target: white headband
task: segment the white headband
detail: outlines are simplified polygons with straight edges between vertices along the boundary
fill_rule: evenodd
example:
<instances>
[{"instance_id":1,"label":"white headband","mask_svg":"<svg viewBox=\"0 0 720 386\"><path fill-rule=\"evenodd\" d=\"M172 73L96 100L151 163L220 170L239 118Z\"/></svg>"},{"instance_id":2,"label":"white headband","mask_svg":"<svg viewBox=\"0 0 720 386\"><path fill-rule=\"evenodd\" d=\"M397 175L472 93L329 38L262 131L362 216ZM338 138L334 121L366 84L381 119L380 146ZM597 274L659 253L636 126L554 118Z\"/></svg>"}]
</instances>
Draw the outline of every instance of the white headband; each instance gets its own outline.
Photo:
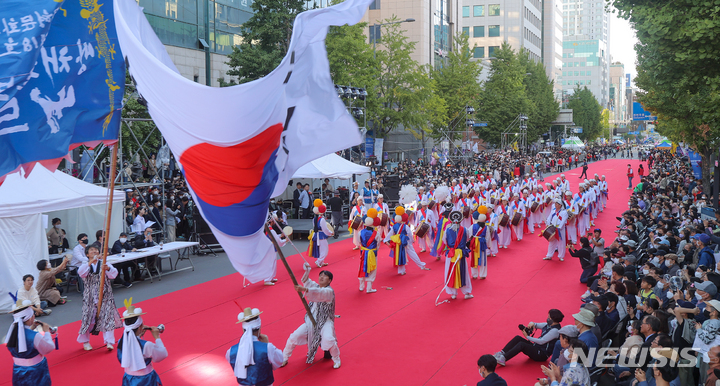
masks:
<instances>
[{"instance_id":1,"label":"white headband","mask_svg":"<svg viewBox=\"0 0 720 386\"><path fill-rule=\"evenodd\" d=\"M6 344L9 340L15 325L17 325L18 331L18 352L22 353L27 351L27 347L25 335L25 329L24 322L28 321L34 316L34 312L31 307L27 307L27 308L12 315L14 320L9 329L5 339Z\"/></svg>"},{"instance_id":2,"label":"white headband","mask_svg":"<svg viewBox=\"0 0 720 386\"><path fill-rule=\"evenodd\" d=\"M124 330L123 334L124 338L122 353L121 367L122 367L131 371L138 371L146 368L145 359L143 354L143 350L134 331L133 330L143 325L143 321L142 317L138 316L136 322L130 325L124 325ZM142 313L142 309L135 308L136 313Z\"/></svg>"},{"instance_id":3,"label":"white headband","mask_svg":"<svg viewBox=\"0 0 720 386\"><path fill-rule=\"evenodd\" d=\"M247 367L255 364L253 357L254 354L252 333L253 329L259 329L261 326L261 321L259 317L250 321L242 323L244 332L239 342L238 349L236 356L234 370L234 375L238 378L243 379L247 377Z\"/></svg>"}]
</instances>

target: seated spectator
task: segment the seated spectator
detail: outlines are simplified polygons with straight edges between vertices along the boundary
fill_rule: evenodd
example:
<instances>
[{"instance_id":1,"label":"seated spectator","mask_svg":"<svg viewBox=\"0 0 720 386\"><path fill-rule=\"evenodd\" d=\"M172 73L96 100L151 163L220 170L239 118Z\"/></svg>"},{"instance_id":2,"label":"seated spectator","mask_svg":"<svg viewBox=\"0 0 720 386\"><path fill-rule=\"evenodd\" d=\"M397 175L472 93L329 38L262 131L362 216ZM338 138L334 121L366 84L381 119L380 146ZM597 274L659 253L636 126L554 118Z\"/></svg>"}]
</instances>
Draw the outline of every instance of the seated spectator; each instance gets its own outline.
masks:
<instances>
[{"instance_id":1,"label":"seated spectator","mask_svg":"<svg viewBox=\"0 0 720 386\"><path fill-rule=\"evenodd\" d=\"M697 322L695 325L697 331L693 345L693 349L699 353L698 358L700 373L700 383L703 385L707 377L707 372L710 360L708 353L711 347L720 346L720 301L713 299L705 302L706 306L704 312L706 319L702 324Z\"/></svg>"},{"instance_id":2,"label":"seated spectator","mask_svg":"<svg viewBox=\"0 0 720 386\"><path fill-rule=\"evenodd\" d=\"M653 367L648 368L646 372L641 369L635 369L635 377L637 382L632 384L639 386L646 386L654 384L660 386L681 386L679 375L678 362L680 356L672 347L661 347L650 351L650 355L656 363Z\"/></svg>"},{"instance_id":3,"label":"seated spectator","mask_svg":"<svg viewBox=\"0 0 720 386\"><path fill-rule=\"evenodd\" d=\"M479 372L483 379L483 380L477 383L477 386L507 386L506 381L496 374L495 371L497 365L497 361L495 357L489 354L485 354L480 357L477 362Z\"/></svg>"},{"instance_id":4,"label":"seated spectator","mask_svg":"<svg viewBox=\"0 0 720 386\"><path fill-rule=\"evenodd\" d=\"M126 232L121 232L118 240L116 240L109 254L121 254L123 250L130 252L131 251L133 252L137 250L128 240ZM131 267L135 265L130 261L126 261L114 264L117 270L123 273L123 280L120 284L129 289L132 285Z\"/></svg>"},{"instance_id":5,"label":"seated spectator","mask_svg":"<svg viewBox=\"0 0 720 386\"><path fill-rule=\"evenodd\" d=\"M500 365L505 366L506 361L511 359L518 354L522 352L531 359L537 361L545 361L551 356L553 347L559 336L560 324L564 317L561 311L554 309L550 309L546 322L542 323L529 322L526 328L521 328L523 336L516 336L500 351L494 355ZM537 328L541 331L540 338L535 338L530 336ZM525 330L529 329L530 333Z\"/></svg>"},{"instance_id":6,"label":"seated spectator","mask_svg":"<svg viewBox=\"0 0 720 386\"><path fill-rule=\"evenodd\" d=\"M69 262L70 259L66 256L63 260L61 264L54 268L51 267L50 263L46 260L40 260L37 264L37 269L40 271L36 288L41 302L44 301L52 308L58 304L65 304L66 300L62 296L62 291L57 286L55 276L64 270Z\"/></svg>"},{"instance_id":7,"label":"seated spectator","mask_svg":"<svg viewBox=\"0 0 720 386\"><path fill-rule=\"evenodd\" d=\"M698 266L703 265L707 267L715 267L716 265L713 249L709 247L710 243L710 236L704 234L698 234L693 237L695 241L697 249L700 250L698 257Z\"/></svg>"},{"instance_id":8,"label":"seated spectator","mask_svg":"<svg viewBox=\"0 0 720 386\"><path fill-rule=\"evenodd\" d=\"M584 386L591 386L589 371L582 362L578 361L579 357L587 358L592 355L590 350L584 342L577 340L566 351L569 364L562 375L560 367L551 362L549 368L541 365L541 369L548 378L540 381L535 385L547 385L554 386L558 385L565 386L575 385Z\"/></svg>"},{"instance_id":9,"label":"seated spectator","mask_svg":"<svg viewBox=\"0 0 720 386\"><path fill-rule=\"evenodd\" d=\"M597 349L599 346L599 340L595 333L591 329L596 326L595 321L595 313L588 308L589 304L585 306L587 307L580 309L579 313L573 314L575 325L578 330L578 340L583 342L590 349ZM594 361L594 355L592 359Z\"/></svg>"},{"instance_id":10,"label":"seated spectator","mask_svg":"<svg viewBox=\"0 0 720 386\"><path fill-rule=\"evenodd\" d=\"M680 269L679 265L677 264L678 256L675 254L666 254L665 257L665 265L667 268L667 274L671 276L677 276Z\"/></svg>"},{"instance_id":11,"label":"seated spectator","mask_svg":"<svg viewBox=\"0 0 720 386\"><path fill-rule=\"evenodd\" d=\"M96 241L92 244L90 245L96 247L101 254L104 253L103 246L105 241L104 236L104 230L100 230L96 231Z\"/></svg>"},{"instance_id":12,"label":"seated spectator","mask_svg":"<svg viewBox=\"0 0 720 386\"><path fill-rule=\"evenodd\" d=\"M143 234L136 236L133 243L136 249L142 249L151 247L155 245L152 236L153 229L151 227L147 227L143 233ZM155 265L156 255L147 257L147 262L152 273L156 272ZM142 276L138 271L135 276L137 280L142 280Z\"/></svg>"},{"instance_id":13,"label":"seated spectator","mask_svg":"<svg viewBox=\"0 0 720 386\"><path fill-rule=\"evenodd\" d=\"M77 236L78 243L73 249L73 254L69 264L72 267L79 267L83 263L88 261L87 257L85 253L85 249L88 244L88 237L86 233L82 233Z\"/></svg>"},{"instance_id":14,"label":"seated spectator","mask_svg":"<svg viewBox=\"0 0 720 386\"><path fill-rule=\"evenodd\" d=\"M53 311L47 308L48 305L46 301L41 301L38 293L35 287L33 286L34 282L34 276L29 274L23 276L23 286L18 289L17 294L17 300L29 300L32 304L30 307L32 308L36 316L41 316L48 315Z\"/></svg>"},{"instance_id":15,"label":"seated spectator","mask_svg":"<svg viewBox=\"0 0 720 386\"><path fill-rule=\"evenodd\" d=\"M577 328L573 325L568 325L561 328L559 332L559 338L555 345L551 361L557 365L561 368L567 363L566 358L562 355L563 351L569 348L577 339L579 332Z\"/></svg>"},{"instance_id":16,"label":"seated spectator","mask_svg":"<svg viewBox=\"0 0 720 386\"><path fill-rule=\"evenodd\" d=\"M649 276L644 276L641 280L641 289L639 294L641 303L645 303L646 299L653 299L657 300L657 296L655 294L653 290L657 284L657 280L653 277L648 275Z\"/></svg>"},{"instance_id":17,"label":"seated spectator","mask_svg":"<svg viewBox=\"0 0 720 386\"><path fill-rule=\"evenodd\" d=\"M611 350L607 352L608 356L616 356L616 363L614 369L614 373L618 376L625 371L630 372L629 368L620 366L619 363L635 363L637 355L640 351L644 338L640 331L641 327L641 323L640 320L636 320L628 326L628 335L619 352Z\"/></svg>"},{"instance_id":18,"label":"seated spectator","mask_svg":"<svg viewBox=\"0 0 720 386\"><path fill-rule=\"evenodd\" d=\"M703 311L704 311L708 301L714 299L717 294L717 288L712 282L708 281L703 281L694 285L696 290L695 295L696 299L695 300L696 306L699 310L699 313L695 315L695 321L699 323L704 322L707 318Z\"/></svg>"},{"instance_id":19,"label":"seated spectator","mask_svg":"<svg viewBox=\"0 0 720 386\"><path fill-rule=\"evenodd\" d=\"M605 336L605 334L613 328L617 322L613 322L608 316L605 311L608 306L608 298L604 295L600 295L598 296L594 296L590 298L593 304L597 306L599 311L598 314L595 318L595 322L600 328L601 332L601 336Z\"/></svg>"},{"instance_id":20,"label":"seated spectator","mask_svg":"<svg viewBox=\"0 0 720 386\"><path fill-rule=\"evenodd\" d=\"M716 374L720 372L720 346L713 346L708 352L709 361L709 365L707 375L706 385L716 385L718 380L718 375Z\"/></svg>"}]
</instances>

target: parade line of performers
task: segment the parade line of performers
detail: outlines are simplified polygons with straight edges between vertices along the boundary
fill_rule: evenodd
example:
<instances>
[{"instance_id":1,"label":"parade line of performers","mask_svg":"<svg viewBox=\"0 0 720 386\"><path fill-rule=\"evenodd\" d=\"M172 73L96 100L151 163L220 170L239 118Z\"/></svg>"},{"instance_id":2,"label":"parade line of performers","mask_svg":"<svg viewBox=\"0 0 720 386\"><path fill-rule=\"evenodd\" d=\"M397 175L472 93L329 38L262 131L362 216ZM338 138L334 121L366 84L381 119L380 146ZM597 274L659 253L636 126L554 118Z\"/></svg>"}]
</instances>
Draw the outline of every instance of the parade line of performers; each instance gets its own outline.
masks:
<instances>
[{"instance_id":1,"label":"parade line of performers","mask_svg":"<svg viewBox=\"0 0 720 386\"><path fill-rule=\"evenodd\" d=\"M594 220L606 206L608 189L604 176L582 181L577 193L572 193L565 176L545 184L530 176L498 184L494 179L481 176L451 182L453 186L421 187L404 186L400 193L401 205L391 211L380 194L375 202L365 203L361 197L351 211L349 228L353 234L354 249L360 252L358 275L360 292L372 293L377 270L380 244L388 245L391 258L400 275L406 275L406 266L411 259L421 270L428 270L415 248L417 242L421 253L427 252L438 260L445 256L444 289L455 300L460 290L466 299L473 298L471 279L485 279L488 271L488 255L495 256L514 241L521 241L526 234L533 234L537 227L548 241L548 250L544 259L551 260L557 250L559 260L563 261L567 246L574 245L593 225ZM237 316L244 331L238 344L232 346L225 355L240 385L272 385L273 371L287 363L297 345L308 345L306 363L312 363L319 348L337 369L341 364L334 326L335 296L332 286L333 274L326 270L320 271L317 282L310 279L311 265L305 262L301 284L294 287L309 302L315 325L306 314L303 324L290 335L283 350L277 349L261 331L260 310L247 308ZM112 350L115 342L114 329L124 327L123 335L117 345L117 356L124 373L123 386L156 386L162 384L152 364L167 358L168 352L160 338L161 328L145 326L142 319L143 311L127 300L122 317L115 308L109 279L104 281L104 299L98 313L97 301L102 273L112 279L118 272L111 264L101 265L96 246L89 246L86 252L90 260L79 270L85 284L82 324L77 341L90 351L89 334L102 332L108 350ZM5 339L13 360L13 385L51 385L46 355L57 347L51 336L57 331L44 323L36 321L30 302L17 301L13 311L14 320ZM328 240L335 230L325 220L326 205L319 199L314 201L314 216L308 254L319 268L327 266ZM281 247L287 239L270 228L273 237ZM142 339L148 330L152 333L155 343ZM266 283L274 283L274 277L266 279Z\"/></svg>"}]
</instances>

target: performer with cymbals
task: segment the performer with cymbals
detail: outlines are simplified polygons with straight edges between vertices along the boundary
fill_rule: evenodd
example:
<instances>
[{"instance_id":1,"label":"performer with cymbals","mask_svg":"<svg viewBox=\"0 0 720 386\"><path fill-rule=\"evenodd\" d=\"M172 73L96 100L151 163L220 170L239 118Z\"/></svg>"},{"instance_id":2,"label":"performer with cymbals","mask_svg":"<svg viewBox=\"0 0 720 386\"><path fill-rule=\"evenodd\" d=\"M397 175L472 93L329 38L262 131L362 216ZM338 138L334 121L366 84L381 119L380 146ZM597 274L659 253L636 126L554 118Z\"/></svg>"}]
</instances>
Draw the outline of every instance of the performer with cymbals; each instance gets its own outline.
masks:
<instances>
[{"instance_id":1,"label":"performer with cymbals","mask_svg":"<svg viewBox=\"0 0 720 386\"><path fill-rule=\"evenodd\" d=\"M452 300L457 298L458 289L465 295L465 299L469 299L473 298L469 271L466 259L469 255L469 251L467 247L468 239L468 230L460 225L463 218L462 212L454 211L448 217L452 223L447 229L445 233L447 249L445 264L445 271L444 280L446 292L451 295Z\"/></svg>"},{"instance_id":2,"label":"performer with cymbals","mask_svg":"<svg viewBox=\"0 0 720 386\"><path fill-rule=\"evenodd\" d=\"M308 238L310 242L308 248L308 256L317 259L316 264L317 267L327 266L329 264L324 262L329 250L327 238L333 235L334 230L327 224L324 214L326 211L326 207L321 199L315 199L313 211L315 215L313 219L313 227Z\"/></svg>"},{"instance_id":3,"label":"performer with cymbals","mask_svg":"<svg viewBox=\"0 0 720 386\"><path fill-rule=\"evenodd\" d=\"M12 311L13 321L5 337L6 346L14 361L12 380L12 386L51 386L51 381L48 364L45 356L57 348L51 337L51 327L46 323L35 320L35 314L30 300L17 300L16 296L9 294L15 302ZM44 333L38 333L34 329L37 325L41 325Z\"/></svg>"},{"instance_id":4,"label":"performer with cymbals","mask_svg":"<svg viewBox=\"0 0 720 386\"><path fill-rule=\"evenodd\" d=\"M122 386L157 386L162 384L158 374L153 368L152 363L160 362L168 357L168 352L159 336L164 329L145 326L141 315L145 315L141 308L137 308L132 305L132 298L123 301L126 308L122 315L124 327L123 335L118 344L117 357L124 371ZM142 337L147 330L151 331L155 343L144 340Z\"/></svg>"},{"instance_id":5,"label":"performer with cymbals","mask_svg":"<svg viewBox=\"0 0 720 386\"><path fill-rule=\"evenodd\" d=\"M377 212L377 217L380 218L385 213L388 217L388 222L384 225L379 225L375 227L379 234L382 239L386 234L387 236L389 226L390 224L389 220L389 216L391 216L387 203L384 202L384 198L383 194L377 194L377 203L374 204L373 207Z\"/></svg>"},{"instance_id":6,"label":"performer with cymbals","mask_svg":"<svg viewBox=\"0 0 720 386\"><path fill-rule=\"evenodd\" d=\"M470 253L470 259L471 275L473 279L485 279L487 275L487 255L491 237L491 228L486 224L487 216L487 208L484 206L480 206L477 211L473 212L473 218L475 222L471 230L472 238L469 243Z\"/></svg>"},{"instance_id":7,"label":"performer with cymbals","mask_svg":"<svg viewBox=\"0 0 720 386\"><path fill-rule=\"evenodd\" d=\"M269 342L267 335L261 333L261 321L259 316L263 313L256 308L252 309L248 307L239 314L237 323L241 323L244 331L239 343L232 346L226 353L226 359L230 364L239 385L272 385L274 381L273 371L282 366L283 360L283 355L282 351Z\"/></svg>"},{"instance_id":8,"label":"performer with cymbals","mask_svg":"<svg viewBox=\"0 0 720 386\"><path fill-rule=\"evenodd\" d=\"M372 284L375 280L377 269L377 260L378 244L381 240L380 235L376 227L380 222L380 218L377 217L378 213L374 208L370 208L364 221L365 226L360 232L361 251L360 254L360 266L358 274L359 284L359 291L363 291L366 287L366 294L377 292L377 290L372 288Z\"/></svg>"},{"instance_id":9,"label":"performer with cymbals","mask_svg":"<svg viewBox=\"0 0 720 386\"><path fill-rule=\"evenodd\" d=\"M405 275L406 271L407 259L410 258L421 270L430 270L425 267L425 263L420 260L413 246L413 239L410 234L410 229L407 223L410 216L401 205L395 208L395 223L384 240L385 244L389 242L390 248L390 256L393 260L394 265L398 268L398 275Z\"/></svg>"}]
</instances>

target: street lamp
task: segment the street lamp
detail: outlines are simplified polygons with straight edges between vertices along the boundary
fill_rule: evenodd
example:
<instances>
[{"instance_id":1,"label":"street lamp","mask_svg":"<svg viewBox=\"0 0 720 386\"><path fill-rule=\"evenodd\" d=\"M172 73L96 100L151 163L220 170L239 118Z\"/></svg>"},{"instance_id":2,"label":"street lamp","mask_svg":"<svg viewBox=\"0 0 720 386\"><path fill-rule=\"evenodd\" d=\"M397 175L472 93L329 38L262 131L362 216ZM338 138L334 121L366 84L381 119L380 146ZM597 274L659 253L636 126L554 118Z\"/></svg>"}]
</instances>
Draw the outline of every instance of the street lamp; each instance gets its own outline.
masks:
<instances>
[{"instance_id":1,"label":"street lamp","mask_svg":"<svg viewBox=\"0 0 720 386\"><path fill-rule=\"evenodd\" d=\"M408 19L396 21L384 23L377 24L373 24L371 27L381 26L385 25L398 24L406 22L413 22L417 21L413 18L406 18ZM377 36L373 36L373 48L374 60L376 56L376 46Z\"/></svg>"}]
</instances>

